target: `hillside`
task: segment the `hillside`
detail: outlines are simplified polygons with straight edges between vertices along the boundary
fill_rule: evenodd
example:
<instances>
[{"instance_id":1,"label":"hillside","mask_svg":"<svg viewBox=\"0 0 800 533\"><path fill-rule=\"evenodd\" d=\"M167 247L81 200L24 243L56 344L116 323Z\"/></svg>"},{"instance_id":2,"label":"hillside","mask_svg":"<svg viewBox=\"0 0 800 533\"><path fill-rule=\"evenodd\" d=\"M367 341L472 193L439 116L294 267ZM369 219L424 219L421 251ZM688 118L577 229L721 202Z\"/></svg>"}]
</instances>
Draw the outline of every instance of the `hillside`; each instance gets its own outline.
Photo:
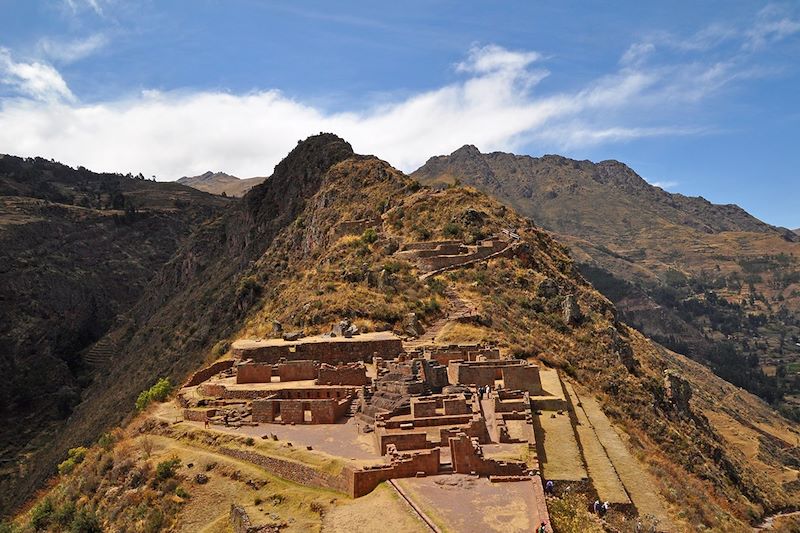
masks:
<instances>
[{"instance_id":1,"label":"hillside","mask_svg":"<svg viewBox=\"0 0 800 533\"><path fill-rule=\"evenodd\" d=\"M217 195L225 195L231 197L241 197L254 186L264 181L266 177L256 177L243 179L221 172L214 172L208 171L200 175L189 177L183 177L177 180L177 183L184 185L206 192Z\"/></svg>"},{"instance_id":2,"label":"hillside","mask_svg":"<svg viewBox=\"0 0 800 533\"><path fill-rule=\"evenodd\" d=\"M497 152L484 155L473 146L465 146L447 156L434 157L411 175L423 183L441 188L456 181L475 187L495 197L554 233L569 247L583 274L619 307L622 319L666 346L711 366L719 375L779 406L798 419L800 413L800 244L794 232L765 224L735 205L715 205L706 200L669 193L646 182L632 170L618 161L589 162L548 155L538 158Z\"/></svg>"},{"instance_id":3,"label":"hillside","mask_svg":"<svg viewBox=\"0 0 800 533\"><path fill-rule=\"evenodd\" d=\"M199 366L226 354L231 341L244 337L271 336L279 323L283 332L324 333L345 317L363 331L406 331L410 312L430 330L453 304L448 291L454 291L471 303L472 319L440 331L445 344L493 338L505 355L536 361L556 369L599 399L603 410L624 435L625 445L658 482L655 488L681 530L739 531L766 513L797 505L799 459L795 443L800 430L753 396L730 385L684 357L661 348L618 320L615 307L582 277L565 249L543 230L473 188L458 187L436 192L423 187L376 157L355 155L347 142L326 133L300 143L276 168L270 179L252 189L242 201L196 230L153 280L126 320L108 335L119 347L48 449L31 457L14 483L3 483L2 501L17 505L53 473L69 447L93 444L100 434L127 420L133 423L92 448L80 469L59 478L48 496L59 509L72 502L110 528L146 529L147 524L192 529L187 521L205 505L216 505L209 521L224 520L230 499L253 496L231 490L245 475L251 484L266 475L213 455L219 440L281 454L290 453L277 444L249 442L242 437L198 436L176 420L168 406L131 418L135 397L162 375L178 383ZM423 277L413 263L394 255L404 243L458 238L468 244L505 231L519 236L513 247L482 262ZM356 504L350 499L319 492L303 495L271 476L256 490L290 530L320 530L323 519ZM153 466L171 453L185 462L222 465L227 474L211 473L218 495L214 501L190 497L205 490L197 484L179 494L176 481L168 487L159 476L145 489L126 489L132 466L153 477ZM148 431L157 435L153 460L141 441ZM293 452L300 462L313 460L310 450ZM47 500L40 500L33 514L40 513ZM180 470L186 484L192 471ZM377 221L364 231L362 221ZM569 512L586 513L583 505Z\"/></svg>"},{"instance_id":4,"label":"hillside","mask_svg":"<svg viewBox=\"0 0 800 533\"><path fill-rule=\"evenodd\" d=\"M228 201L177 184L157 183L114 174L95 174L83 168L75 169L42 159L24 159L0 154L0 372L12 379L0 392L0 452L4 460L0 472L0 485L6 486L7 475L17 475L16 463L53 437L52 433L69 415L96 374L92 362L102 360L103 350L88 354L85 350L121 322L157 273L195 228L227 206Z\"/></svg>"}]
</instances>

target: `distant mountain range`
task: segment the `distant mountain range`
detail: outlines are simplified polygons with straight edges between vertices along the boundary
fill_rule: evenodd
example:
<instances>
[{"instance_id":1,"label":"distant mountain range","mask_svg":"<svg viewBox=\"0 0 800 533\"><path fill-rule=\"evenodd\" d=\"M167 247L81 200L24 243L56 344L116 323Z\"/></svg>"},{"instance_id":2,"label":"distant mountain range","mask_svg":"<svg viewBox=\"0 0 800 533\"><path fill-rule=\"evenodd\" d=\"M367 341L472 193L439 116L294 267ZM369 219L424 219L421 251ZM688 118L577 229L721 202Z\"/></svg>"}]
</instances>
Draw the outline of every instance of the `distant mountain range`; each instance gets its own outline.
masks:
<instances>
[{"instance_id":1,"label":"distant mountain range","mask_svg":"<svg viewBox=\"0 0 800 533\"><path fill-rule=\"evenodd\" d=\"M555 155L532 157L499 152L485 154L469 144L446 156L433 157L411 176L433 187L448 187L455 183L472 186L493 196L558 235L559 240L568 244L584 275L619 307L623 319L668 347L708 364L721 376L772 401L800 393L800 380L780 376L800 360L800 349L796 343L800 333L800 244L797 232L763 223L736 205L715 205L702 198L669 193L646 182L625 164L615 161L578 161Z\"/></svg>"},{"instance_id":2,"label":"distant mountain range","mask_svg":"<svg viewBox=\"0 0 800 533\"><path fill-rule=\"evenodd\" d=\"M255 177L243 179L221 172L214 172L208 171L200 175L188 177L183 177L177 180L178 183L212 194L238 197L242 196L253 187L263 182L267 177Z\"/></svg>"}]
</instances>

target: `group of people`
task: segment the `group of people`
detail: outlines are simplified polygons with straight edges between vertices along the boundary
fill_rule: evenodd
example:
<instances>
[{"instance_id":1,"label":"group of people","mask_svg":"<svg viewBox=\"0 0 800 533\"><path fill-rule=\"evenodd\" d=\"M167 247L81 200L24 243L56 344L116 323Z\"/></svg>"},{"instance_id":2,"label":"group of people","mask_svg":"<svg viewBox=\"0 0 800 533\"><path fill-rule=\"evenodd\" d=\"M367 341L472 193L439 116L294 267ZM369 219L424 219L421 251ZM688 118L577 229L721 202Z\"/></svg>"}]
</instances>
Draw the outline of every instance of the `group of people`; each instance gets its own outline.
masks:
<instances>
[{"instance_id":1,"label":"group of people","mask_svg":"<svg viewBox=\"0 0 800 533\"><path fill-rule=\"evenodd\" d=\"M488 385L484 386L482 386L478 388L479 397L481 400L486 396L487 398L490 391L491 391L491 387Z\"/></svg>"},{"instance_id":2,"label":"group of people","mask_svg":"<svg viewBox=\"0 0 800 533\"><path fill-rule=\"evenodd\" d=\"M608 512L610 508L610 505L608 501L602 503L596 499L592 507L592 511L600 517L604 517Z\"/></svg>"}]
</instances>

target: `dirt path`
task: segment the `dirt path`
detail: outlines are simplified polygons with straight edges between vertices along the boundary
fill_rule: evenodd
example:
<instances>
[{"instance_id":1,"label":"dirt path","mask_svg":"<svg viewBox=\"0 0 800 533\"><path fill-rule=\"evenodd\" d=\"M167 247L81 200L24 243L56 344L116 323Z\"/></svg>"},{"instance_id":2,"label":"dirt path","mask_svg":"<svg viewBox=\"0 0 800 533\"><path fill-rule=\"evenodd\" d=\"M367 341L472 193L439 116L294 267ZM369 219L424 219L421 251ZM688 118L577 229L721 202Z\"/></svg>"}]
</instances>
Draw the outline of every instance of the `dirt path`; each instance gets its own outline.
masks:
<instances>
[{"instance_id":1,"label":"dirt path","mask_svg":"<svg viewBox=\"0 0 800 533\"><path fill-rule=\"evenodd\" d=\"M403 343L405 349L408 350L433 344L436 337L448 323L478 316L477 308L459 295L453 289L448 287L445 291L444 294L448 301L447 311L445 316L435 321L432 325L428 327L424 334L417 338Z\"/></svg>"},{"instance_id":2,"label":"dirt path","mask_svg":"<svg viewBox=\"0 0 800 533\"><path fill-rule=\"evenodd\" d=\"M795 518L800 521L800 511L791 511L789 512L782 512L767 516L759 525L753 528L753 532L760 531L768 531L773 530L775 521L784 518Z\"/></svg>"}]
</instances>

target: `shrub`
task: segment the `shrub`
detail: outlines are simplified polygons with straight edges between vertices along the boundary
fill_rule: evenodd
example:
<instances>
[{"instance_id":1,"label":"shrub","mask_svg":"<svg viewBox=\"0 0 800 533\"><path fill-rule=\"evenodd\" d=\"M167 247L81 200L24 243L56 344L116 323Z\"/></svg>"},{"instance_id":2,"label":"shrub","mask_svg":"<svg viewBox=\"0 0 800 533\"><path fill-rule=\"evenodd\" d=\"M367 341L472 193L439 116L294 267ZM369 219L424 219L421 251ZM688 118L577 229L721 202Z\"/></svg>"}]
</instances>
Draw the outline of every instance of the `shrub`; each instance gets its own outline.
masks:
<instances>
[{"instance_id":1,"label":"shrub","mask_svg":"<svg viewBox=\"0 0 800 533\"><path fill-rule=\"evenodd\" d=\"M98 445L102 448L107 451L111 449L115 441L114 436L110 433L103 433L98 440Z\"/></svg>"},{"instance_id":2,"label":"shrub","mask_svg":"<svg viewBox=\"0 0 800 533\"><path fill-rule=\"evenodd\" d=\"M177 457L173 457L173 458L159 463L156 468L156 478L159 482L170 478L174 476L177 469L180 466L181 462Z\"/></svg>"},{"instance_id":3,"label":"shrub","mask_svg":"<svg viewBox=\"0 0 800 533\"><path fill-rule=\"evenodd\" d=\"M256 443L255 442L254 438L250 437L249 437L245 440L245 444L248 446L252 446Z\"/></svg>"},{"instance_id":4,"label":"shrub","mask_svg":"<svg viewBox=\"0 0 800 533\"><path fill-rule=\"evenodd\" d=\"M212 353L215 357L219 357L225 354L229 350L230 346L230 341L226 340L222 340L217 342L212 349Z\"/></svg>"},{"instance_id":5,"label":"shrub","mask_svg":"<svg viewBox=\"0 0 800 533\"><path fill-rule=\"evenodd\" d=\"M361 237L362 242L366 244L371 244L377 241L378 235L374 228L367 228L363 233Z\"/></svg>"},{"instance_id":6,"label":"shrub","mask_svg":"<svg viewBox=\"0 0 800 533\"><path fill-rule=\"evenodd\" d=\"M69 450L67 459L58 465L58 470L60 474L67 474L73 471L76 465L82 463L88 450L84 447L77 447Z\"/></svg>"},{"instance_id":7,"label":"shrub","mask_svg":"<svg viewBox=\"0 0 800 533\"><path fill-rule=\"evenodd\" d=\"M144 531L147 533L156 533L162 530L162 526L164 522L164 515L160 509L153 509L147 517L144 527Z\"/></svg>"},{"instance_id":8,"label":"shrub","mask_svg":"<svg viewBox=\"0 0 800 533\"><path fill-rule=\"evenodd\" d=\"M169 395L172 390L172 386L168 378L161 378L151 387L147 391L142 391L136 401L136 408L140 411L144 409L153 401L163 402Z\"/></svg>"},{"instance_id":9,"label":"shrub","mask_svg":"<svg viewBox=\"0 0 800 533\"><path fill-rule=\"evenodd\" d=\"M179 486L175 489L175 494L179 497L184 499L188 499L190 496L188 492L183 488L183 487Z\"/></svg>"},{"instance_id":10,"label":"shrub","mask_svg":"<svg viewBox=\"0 0 800 533\"><path fill-rule=\"evenodd\" d=\"M95 513L86 509L83 509L77 513L70 526L70 533L102 533L103 531L98 518Z\"/></svg>"},{"instance_id":11,"label":"shrub","mask_svg":"<svg viewBox=\"0 0 800 533\"><path fill-rule=\"evenodd\" d=\"M462 230L461 226L453 222L449 222L443 227L443 232L446 237L454 237L452 238L458 237L462 234Z\"/></svg>"},{"instance_id":12,"label":"shrub","mask_svg":"<svg viewBox=\"0 0 800 533\"><path fill-rule=\"evenodd\" d=\"M30 523L31 527L37 530L47 528L52 522L54 511L54 507L51 499L47 497L33 507L31 512Z\"/></svg>"}]
</instances>

